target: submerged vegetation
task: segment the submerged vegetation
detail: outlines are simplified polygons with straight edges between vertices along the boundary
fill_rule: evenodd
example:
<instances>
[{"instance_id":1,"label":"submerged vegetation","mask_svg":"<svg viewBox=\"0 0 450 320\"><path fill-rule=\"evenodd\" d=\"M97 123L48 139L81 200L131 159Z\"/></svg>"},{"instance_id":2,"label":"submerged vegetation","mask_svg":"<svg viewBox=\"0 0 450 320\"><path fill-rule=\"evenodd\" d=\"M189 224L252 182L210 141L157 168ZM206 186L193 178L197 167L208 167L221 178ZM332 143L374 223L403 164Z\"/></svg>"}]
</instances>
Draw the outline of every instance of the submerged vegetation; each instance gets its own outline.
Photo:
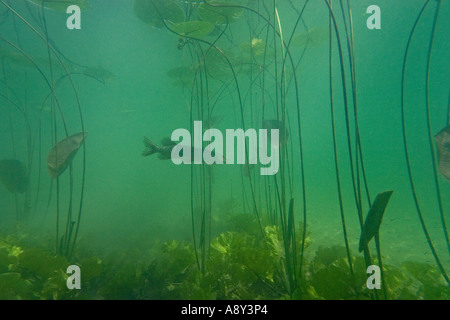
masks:
<instances>
[{"instance_id":1,"label":"submerged vegetation","mask_svg":"<svg viewBox=\"0 0 450 320\"><path fill-rule=\"evenodd\" d=\"M51 38L48 26L49 9L62 13L69 1L41 0L0 1L0 26L7 26L9 32L0 31L0 107L3 148L0 158L0 179L14 200L16 232L0 233L0 299L450 299L447 259L450 247L445 217L449 205L438 169L448 180L449 167L447 137L449 121L432 120L450 114L450 106L438 110L430 106L432 93L440 100L449 88L430 90L431 55L439 28L437 22L442 13L441 1L425 1L412 21L408 20L409 38L400 44L405 49L399 76L401 94L396 94L398 123L396 129L395 149L404 149L401 158L402 184L382 176L373 159L385 150L370 141L372 130L383 131L385 125L361 119L361 114L372 108L363 92L370 86L360 74L358 37L355 32L355 17L350 0L298 1L211 0L207 1L135 0L129 9L141 25L174 46L168 49L175 58L165 72L175 94L185 100L189 112L185 117L193 131L193 120L202 121L205 129L223 126L222 121L233 127L280 129L279 153L280 169L275 176L260 176L251 161L246 147L246 163L239 168L238 185L229 183L232 195L226 194L227 182L218 185L214 179L217 167L204 164L189 166L189 187L184 192L189 195L190 240L168 239L158 241L148 232L142 246L115 250L95 250L79 235L85 200L86 168L95 155L86 152L85 137L93 128L86 128L78 78L107 86L117 75L98 65L89 65L67 58ZM400 264L384 263L381 245L384 213L389 214L392 201L409 214L416 212L422 230L413 236L425 238L434 263L404 259ZM327 220L338 219L340 243L316 243L310 220L319 225L316 210L326 199ZM428 45L423 76L410 76L412 44L419 27L427 29ZM411 83L426 83L412 90L423 90L425 117L411 124L411 118L418 112L407 108L412 101L405 96ZM24 231L21 226L49 214L54 222L53 234ZM82 271L82 290L66 290L67 265L78 264ZM366 285L370 265L380 266L383 290L369 290ZM156 147L145 137L147 149L143 155L160 152L160 159L168 159L172 141ZM425 215L439 213L440 235L431 231ZM90 10L89 0L70 1L84 11ZM419 154L424 164L412 160L425 145L430 149L430 154ZM218 202L238 193L238 204L228 200L219 210ZM426 128L423 141L414 136L418 126ZM426 171L430 179L419 180L419 171ZM424 23L424 12L434 17L431 23ZM180 112L167 105L167 114ZM33 38L32 49L23 42ZM434 146L433 132L439 132ZM144 187L128 185L129 189ZM316 108L321 115L313 116ZM95 198L95 186L90 189Z\"/></svg>"},{"instance_id":2,"label":"submerged vegetation","mask_svg":"<svg viewBox=\"0 0 450 320\"><path fill-rule=\"evenodd\" d=\"M66 271L69 261L63 256L53 254L50 248L36 248L33 244L37 239L22 232L0 238L0 299L365 299L370 299L370 291L365 287L366 275L363 257L353 258L354 274L349 273L345 246L321 247L312 252L310 245L314 240L310 235L306 236L308 257L304 263L306 274L301 284L293 294L288 294L286 283L285 257L281 232L276 226L268 225L264 228L265 240L256 229L244 230L241 226L253 221L252 215L233 215L232 221L239 222L240 228L233 228L230 223L230 230L219 234L212 239L204 273L198 269L192 242L171 240L163 243L155 243L144 251L134 248L95 255L89 248L80 245L77 255L69 262L78 264L82 270L82 290L67 290L66 284L67 276ZM387 284L387 293L390 299L450 299L450 290L436 267L427 263L404 261L400 267L384 265Z\"/></svg>"}]
</instances>

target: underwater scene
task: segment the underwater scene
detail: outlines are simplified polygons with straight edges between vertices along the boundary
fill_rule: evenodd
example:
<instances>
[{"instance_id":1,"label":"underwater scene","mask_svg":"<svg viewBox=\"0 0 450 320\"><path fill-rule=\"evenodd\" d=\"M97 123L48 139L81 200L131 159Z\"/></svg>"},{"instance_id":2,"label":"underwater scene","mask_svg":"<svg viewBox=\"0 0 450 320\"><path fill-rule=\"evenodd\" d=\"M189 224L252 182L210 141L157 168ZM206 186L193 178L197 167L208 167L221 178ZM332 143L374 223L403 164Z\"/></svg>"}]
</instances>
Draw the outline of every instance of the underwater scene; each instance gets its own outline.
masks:
<instances>
[{"instance_id":1,"label":"underwater scene","mask_svg":"<svg viewBox=\"0 0 450 320\"><path fill-rule=\"evenodd\" d=\"M433 0L206 0L0 0L0 300L78 300L449 300L450 244L448 228L450 207L450 1Z\"/></svg>"}]
</instances>

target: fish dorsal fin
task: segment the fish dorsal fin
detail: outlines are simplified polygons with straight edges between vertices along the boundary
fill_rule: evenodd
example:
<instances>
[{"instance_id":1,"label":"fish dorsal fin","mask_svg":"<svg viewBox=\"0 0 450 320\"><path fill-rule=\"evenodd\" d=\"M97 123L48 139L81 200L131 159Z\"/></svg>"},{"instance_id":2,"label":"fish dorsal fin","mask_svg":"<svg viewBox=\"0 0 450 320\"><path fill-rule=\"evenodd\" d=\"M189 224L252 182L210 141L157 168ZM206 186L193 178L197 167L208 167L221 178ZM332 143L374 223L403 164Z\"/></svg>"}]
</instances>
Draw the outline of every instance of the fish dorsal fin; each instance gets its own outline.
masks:
<instances>
[{"instance_id":1,"label":"fish dorsal fin","mask_svg":"<svg viewBox=\"0 0 450 320\"><path fill-rule=\"evenodd\" d=\"M161 142L162 146L172 146L177 144L168 137L166 137L162 139Z\"/></svg>"}]
</instances>

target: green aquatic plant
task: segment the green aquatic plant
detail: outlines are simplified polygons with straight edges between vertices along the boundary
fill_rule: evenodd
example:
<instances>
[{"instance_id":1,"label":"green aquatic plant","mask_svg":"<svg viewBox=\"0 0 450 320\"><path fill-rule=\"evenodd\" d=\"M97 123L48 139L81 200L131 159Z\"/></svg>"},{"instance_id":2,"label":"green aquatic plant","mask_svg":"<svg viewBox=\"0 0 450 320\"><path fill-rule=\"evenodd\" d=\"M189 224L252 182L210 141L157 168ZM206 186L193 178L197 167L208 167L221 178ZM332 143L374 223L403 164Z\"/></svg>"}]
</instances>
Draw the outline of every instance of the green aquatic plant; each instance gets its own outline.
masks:
<instances>
[{"instance_id":1,"label":"green aquatic plant","mask_svg":"<svg viewBox=\"0 0 450 320\"><path fill-rule=\"evenodd\" d=\"M169 69L166 73L171 79L173 84L179 86L186 88L191 88L193 84L195 84L198 76L204 69L209 79L218 80L222 82L230 79L231 75L226 61L221 54L213 50L209 50L201 60L192 65L180 66ZM228 59L235 61L239 61L234 56L232 52L227 50L223 50L227 55ZM203 123L207 123L214 119L213 114L209 118L203 121ZM199 32L202 32L200 29ZM197 35L200 36L200 33Z\"/></svg>"},{"instance_id":2,"label":"green aquatic plant","mask_svg":"<svg viewBox=\"0 0 450 320\"><path fill-rule=\"evenodd\" d=\"M73 66L70 72L72 75L76 74L80 74L89 77L98 81L103 84L113 81L116 77L115 74L104 68L99 66Z\"/></svg>"},{"instance_id":3,"label":"green aquatic plant","mask_svg":"<svg viewBox=\"0 0 450 320\"><path fill-rule=\"evenodd\" d=\"M379 243L379 231L384 213L393 191L387 191L378 194L373 203L366 217L363 228L361 233L359 245L359 252L363 251L367 246L369 241L374 237L378 247Z\"/></svg>"},{"instance_id":4,"label":"green aquatic plant","mask_svg":"<svg viewBox=\"0 0 450 320\"><path fill-rule=\"evenodd\" d=\"M230 217L225 226L215 208L216 194L212 167L191 165L190 204L193 242L167 241L150 260L146 253L141 258L127 252L108 258L74 252L86 273L86 290L81 294L67 295L59 289L65 278L60 268L72 258L79 225L83 200L85 153L81 175L70 165L63 181L56 181L56 251L32 248L16 243L0 249L0 268L5 296L11 298L38 297L44 299L79 298L126 299L251 299L255 298L344 299L381 298L365 289L365 266L379 262L383 275L383 289L389 299L431 298L448 299L446 271L428 233L412 174L405 121L404 88L406 60L415 29L425 10L436 4L429 42L426 77L426 97L427 127L431 141L430 110L430 61L441 1L427 1L414 24L406 49L402 77L402 125L408 174L419 219L438 267L407 264L402 268L382 264L381 249L372 263L365 236L360 237L366 260L354 253L348 238L348 219L359 222L362 235L370 233L370 216L364 221L363 213L377 205L369 189L372 174L367 176L359 129L359 94L353 25L350 1L325 1L318 5L327 10L323 22L328 22L328 28L310 28L309 6L314 2L212 1L135 0L134 9L138 19L160 29L155 31L178 37L178 43L173 49L182 66L166 72L174 82L182 85L189 111L189 121L200 120L210 124L217 114L223 114L241 128L258 127L268 119L286 130L280 146L280 171L275 177L259 177L249 165L243 168L240 183L233 183L232 192L239 195L239 212L244 214ZM19 147L12 114L20 114L28 126L27 105L20 99L26 92L11 86L11 78L25 75L17 65L32 67L25 72L37 72L48 93L40 105L49 107L51 121L44 122L41 111L35 135L27 131L28 169L41 151L41 126L48 137L47 145L54 145L70 132L84 132L81 108L77 124L65 121L64 109L58 98L63 80L79 73L103 83L114 76L103 69L73 66L53 44L47 32L45 4L67 3L67 1L47 1L34 12L27 6L38 27L31 25L8 1L0 0L5 19L14 18L14 23L23 23L40 39L49 56L42 62L21 47L22 34L16 32L15 42L0 34L4 93L0 97L5 104L1 109L9 123L12 159ZM329 113L322 116L329 120L329 145L332 149L337 190L329 199L336 195L345 247L318 248L313 259L308 254L310 240L307 225L311 202L317 199L313 187L315 173L310 170L310 144L304 151L303 143L314 128L310 124L307 89L310 76L297 77L297 72L307 62L326 66L329 72ZM434 166L434 181L443 231L449 245L439 181ZM327 42L329 46L316 47L314 54L325 48L328 59L318 60L323 54L308 56L310 48ZM80 207L72 207L74 191L81 184ZM48 260L56 268L45 268L41 260ZM63 189L67 180L68 198L59 193ZM431 164L435 162L433 146L430 142ZM69 207L64 221L61 208ZM76 183L73 177L81 177L81 183ZM72 228L76 228L75 237L71 239ZM61 223L65 232L59 232Z\"/></svg>"},{"instance_id":5,"label":"green aquatic plant","mask_svg":"<svg viewBox=\"0 0 450 320\"><path fill-rule=\"evenodd\" d=\"M346 248L341 246L319 247L311 261L305 263L306 275L293 294L287 294L284 276L279 268L283 266L284 252L280 233L275 226L268 226L265 230L269 246L265 246L261 236L257 233L251 234L244 232L231 231L223 232L211 241L210 257L207 261L206 273L202 273L196 266L193 246L187 243L176 241L169 241L162 246L162 255L151 263L141 275L144 279L145 286L139 288L140 296L155 299L316 299L351 299L366 300L372 297L366 286L367 277L365 263L363 256L352 257L353 273L350 273L346 253ZM401 268L386 264L385 271L389 299L446 299L449 292L437 268L426 264L408 262Z\"/></svg>"},{"instance_id":6,"label":"green aquatic plant","mask_svg":"<svg viewBox=\"0 0 450 320\"><path fill-rule=\"evenodd\" d=\"M401 268L407 272L416 282L414 287L416 291L411 293L414 298L430 300L450 300L450 287L446 283L442 274L437 266L422 262L406 261L401 264Z\"/></svg>"},{"instance_id":7,"label":"green aquatic plant","mask_svg":"<svg viewBox=\"0 0 450 320\"><path fill-rule=\"evenodd\" d=\"M329 39L329 33L327 29L325 28L312 28L306 32L298 33L294 34L292 38L291 44L294 46L304 47L307 45L313 47L320 45Z\"/></svg>"},{"instance_id":8,"label":"green aquatic plant","mask_svg":"<svg viewBox=\"0 0 450 320\"><path fill-rule=\"evenodd\" d=\"M205 21L188 21L184 22L180 22L172 25L171 28L178 34L191 37L198 38L209 35L213 31L214 27L212 23Z\"/></svg>"},{"instance_id":9,"label":"green aquatic plant","mask_svg":"<svg viewBox=\"0 0 450 320\"><path fill-rule=\"evenodd\" d=\"M366 299L369 298L361 293L363 283L365 285L366 277L364 265L364 260L361 258L354 258L352 262L354 272L352 276L349 271L349 265L344 252L344 256L327 264L321 264L313 261L311 267L311 275L308 277L307 284L308 289L306 290L305 298L309 299L323 299L327 300L346 299ZM354 283L360 283L361 287L356 287Z\"/></svg>"},{"instance_id":10,"label":"green aquatic plant","mask_svg":"<svg viewBox=\"0 0 450 320\"><path fill-rule=\"evenodd\" d=\"M9 237L3 240L0 236L0 277L2 280L0 284L0 296L4 299L66 299L74 296L73 292L68 291L65 283L68 276L65 273L66 269L69 264L65 257L61 256L55 256L45 249L21 246L18 245L18 240L14 237Z\"/></svg>"},{"instance_id":11,"label":"green aquatic plant","mask_svg":"<svg viewBox=\"0 0 450 320\"><path fill-rule=\"evenodd\" d=\"M236 213L231 213L221 217L217 224L223 227L224 231L239 232L244 232L254 236L260 235L260 231L256 217L254 215L235 212ZM268 222L264 220L261 222L266 225Z\"/></svg>"},{"instance_id":12,"label":"green aquatic plant","mask_svg":"<svg viewBox=\"0 0 450 320\"><path fill-rule=\"evenodd\" d=\"M193 292L204 292L199 287L199 281L201 278L201 273L197 266L194 249L192 243L181 241L170 240L162 244L159 257L146 266L142 271L141 277L143 286L139 289L139 297L147 299L192 299Z\"/></svg>"},{"instance_id":13,"label":"green aquatic plant","mask_svg":"<svg viewBox=\"0 0 450 320\"><path fill-rule=\"evenodd\" d=\"M257 222L253 216L253 220L245 230L223 232L211 242L210 258L207 262L208 273L220 278L225 287L221 287L222 293L218 295L227 298L229 290L235 292L232 298L251 299L251 293L262 296L267 295L271 297L281 296L289 293L289 272L286 268L286 252L284 247L283 234L280 227L273 225L264 226L264 236L259 231ZM302 237L300 236L296 239L296 245L300 247ZM310 246L310 239L307 235L305 249ZM233 287L233 283L240 283L239 288L227 289ZM301 235L302 226L298 227L296 235ZM243 221L242 219L251 215L241 215L237 221ZM301 254L297 252L297 260ZM262 291L257 293L255 288Z\"/></svg>"},{"instance_id":14,"label":"green aquatic plant","mask_svg":"<svg viewBox=\"0 0 450 320\"><path fill-rule=\"evenodd\" d=\"M132 300L138 299L138 295L139 285L142 285L142 283L135 265L131 263L126 263L120 268L114 265L110 266L110 268L116 271L110 271L102 276L106 276L107 281L102 281L98 290L98 296L102 298L102 299L113 300L121 299Z\"/></svg>"},{"instance_id":15,"label":"green aquatic plant","mask_svg":"<svg viewBox=\"0 0 450 320\"><path fill-rule=\"evenodd\" d=\"M190 86L192 83L194 79L194 69L190 66L179 66L181 67L176 67L171 69L167 71L167 75L172 79L173 83L173 84L183 86Z\"/></svg>"},{"instance_id":16,"label":"green aquatic plant","mask_svg":"<svg viewBox=\"0 0 450 320\"><path fill-rule=\"evenodd\" d=\"M309 274L306 280L306 289L301 296L295 296L295 298L312 299L355 299L362 300L371 299L372 291L367 289L366 284L367 278L365 262L364 258L360 256L356 257L352 256L353 273L350 273L348 263L346 256L346 248L341 246L334 246L330 247L319 247L315 254L314 258L308 266ZM398 300L403 300L420 299L424 297L419 294L417 282L409 273L404 271L405 267L401 268L391 265L383 265L385 280L381 286L386 286L387 295L389 299ZM438 273L438 277L430 281L430 287L441 293L442 286L443 282L439 278L438 270L435 268L434 272ZM439 294L437 295L429 295L424 299L442 299L446 295Z\"/></svg>"},{"instance_id":17,"label":"green aquatic plant","mask_svg":"<svg viewBox=\"0 0 450 320\"><path fill-rule=\"evenodd\" d=\"M19 52L12 50L9 49L1 45L0 50L0 58L2 58L5 62L10 63L11 63L17 67L28 68L34 68L35 66L32 61L31 61L24 56L24 55ZM48 67L48 60L44 58L40 57L33 57L33 60L38 66L43 67Z\"/></svg>"},{"instance_id":18,"label":"green aquatic plant","mask_svg":"<svg viewBox=\"0 0 450 320\"><path fill-rule=\"evenodd\" d=\"M450 285L450 279L435 248L425 221L422 208L420 204L412 169L411 162L410 148L408 142L406 122L406 106L405 99L406 71L408 56L410 52L411 43L417 30L417 27L431 1L427 0L421 8L415 20L410 32L406 46L403 61L401 76L400 106L401 112L402 133L403 143L403 148L410 189L413 197L414 203L419 220L425 237L434 259L447 284ZM436 193L440 217L448 252L450 253L450 244L442 202L440 186L438 181L436 161L433 148L430 120L430 90L429 86L430 76L430 63L434 37L436 30L437 19L440 12L441 1L437 1L432 26L427 55L425 89L426 103L425 107L427 116L426 118L427 122L429 148L433 169L434 188Z\"/></svg>"},{"instance_id":19,"label":"green aquatic plant","mask_svg":"<svg viewBox=\"0 0 450 320\"><path fill-rule=\"evenodd\" d=\"M185 17L182 9L178 6L176 2L172 0L134 0L134 10L137 17L144 22L150 25L161 29L164 25L163 20L167 20L173 23L178 23L183 21Z\"/></svg>"},{"instance_id":20,"label":"green aquatic plant","mask_svg":"<svg viewBox=\"0 0 450 320\"><path fill-rule=\"evenodd\" d=\"M360 256L352 256L353 273L349 272L346 250L344 246L320 247L314 252L309 252L312 259L304 260L305 274L294 293L288 293L283 261L285 257L281 232L277 226L267 225L264 239L259 232L233 231L222 232L212 239L205 271L198 269L192 242L172 240L155 244L150 253L149 248L95 252L81 245L75 260L70 261L60 255L55 255L45 247L37 247L32 244L39 238L27 236L23 233L0 237L0 298L5 299L193 299L357 299L361 300L370 299L370 293L366 286L367 277L364 258ZM450 291L437 267L426 263L411 261L406 261L399 267L387 264L384 268L389 299L448 299ZM66 267L72 264L80 266L82 273L82 290L68 290L66 286Z\"/></svg>"},{"instance_id":21,"label":"green aquatic plant","mask_svg":"<svg viewBox=\"0 0 450 320\"><path fill-rule=\"evenodd\" d=\"M52 148L48 154L47 159L47 168L49 173L52 178L56 178L60 176L68 167L72 162L77 152L83 143L87 135L87 132L81 132L70 136L60 141Z\"/></svg>"},{"instance_id":22,"label":"green aquatic plant","mask_svg":"<svg viewBox=\"0 0 450 320\"><path fill-rule=\"evenodd\" d=\"M24 9L17 5L1 0L0 4L5 10L5 16L14 20L14 25L22 24L25 28L19 33L19 28L14 28L16 40L12 41L1 35L0 55L5 58L2 64L3 78L2 83L9 91L5 97L7 101L8 109L15 108L19 110L23 116L26 128L26 147L21 148L26 150L28 158L26 164L30 171L30 177L37 177L37 182L31 180L24 197L23 211L18 209L18 200L16 196L17 220L24 220L28 218L29 208L34 207L34 212L38 212L42 180L40 167L42 163L43 145L49 145L41 140L48 138L54 146L63 136L68 137L71 130L84 130L84 121L81 105L72 75L77 74L93 78L103 83L115 77L112 73L102 68L84 66L68 59L56 46L53 40L49 37L46 16L48 7L55 10L66 9L70 1L61 0L31 1L39 6L31 6L29 1ZM86 155L85 146L82 145L82 167L75 169L70 162L68 169L69 173L67 181L61 182L58 177L55 182L51 183L45 211L49 209L52 199L56 199L56 230L55 251L68 257L73 254L79 230L83 208ZM19 64L32 68L24 71L23 75L35 72L41 77L34 84L39 85L43 84L49 89L40 105L49 107L50 117L44 116L45 107L40 109L39 117L30 117L28 113L30 109L26 102L20 100L14 101L10 97L27 96L26 92L14 92L21 89L11 88L9 83L11 68ZM77 121L71 121L75 118L66 119L65 114L66 110L61 106L61 99L58 95L63 80L67 80L73 92L74 101L76 106L74 111L78 113ZM47 53L46 58L36 57L23 48L21 42L23 35L28 33L35 42L36 49L41 44ZM14 132L11 118L11 126L12 154L16 152L17 137L22 136L22 132ZM88 0L78 0L70 3L77 5L83 10L88 7ZM67 207L67 211L64 220L61 206ZM13 73L22 76L22 71L15 68ZM27 21L29 15L33 18L34 22ZM35 196L34 202L30 197L33 192ZM63 191L68 193L67 197L61 194ZM79 179L80 189L73 186L78 184ZM65 198L68 206L61 200ZM31 171L38 167L37 172ZM78 200L76 192L79 192ZM66 231L60 233L60 229Z\"/></svg>"},{"instance_id":23,"label":"green aquatic plant","mask_svg":"<svg viewBox=\"0 0 450 320\"><path fill-rule=\"evenodd\" d=\"M211 240L208 258L205 262L205 272L197 267L194 249L191 243L170 240L161 246L161 255L151 263L142 273L146 285L138 290L141 296L156 299L238 299L277 298L286 295L284 263L284 253L280 229L275 226L266 226L264 239L257 229L249 232L243 230L223 232ZM238 218L241 222L243 217Z\"/></svg>"},{"instance_id":24,"label":"green aquatic plant","mask_svg":"<svg viewBox=\"0 0 450 320\"><path fill-rule=\"evenodd\" d=\"M301 178L301 206L303 213L303 227L300 238L296 237L292 175L295 165L291 157L292 149L283 143L280 152L280 171L274 180L274 192L270 195L273 204L265 210L277 216L281 228L285 258L283 275L288 283L288 290L291 294L296 290L302 271L303 256L306 240L306 189L303 166L302 136L300 126L300 115L299 88L296 73L296 67L290 47L290 41L285 41L276 2L268 12L273 12L273 16L268 17L253 8L238 4L205 1L199 8L198 16L214 13L215 17L211 20L219 32L215 33L211 40L206 40L192 36L183 30L177 30L172 22L165 20L162 11L160 17L166 28L183 39L182 49L188 48L192 62L188 64L197 66L191 84L190 117L207 121L217 107L211 103L212 90L210 69L216 69L217 64L207 60L211 52L220 57L230 77L229 82L223 82L218 93L229 91L238 98L238 111L234 114L245 130L249 123L244 111L246 100L256 82L260 81L266 86L274 85L276 97L273 108L283 127L287 127L288 115L287 111L288 87L286 79L286 65L289 64L294 82L294 93L298 128L299 150ZM199 267L204 271L210 236L208 231L211 219L210 202L211 187L210 170L203 167L199 170L191 169L191 209L194 246ZM252 36L251 43L243 45L240 53L246 55L248 61L236 62L223 48L222 42L229 38L230 21L239 16L238 12L245 12L266 24L267 33L264 42L260 37ZM249 188L251 208L257 219L261 235L265 237L264 227L261 222L260 207L257 200L255 185L257 178L247 174ZM254 76L250 71L250 84L245 95L241 91L239 75L241 69L245 71L250 64L252 70L255 64L253 51L257 51L258 61ZM208 199L201 202L200 216L196 217L193 209L195 200L194 181L196 173L201 184L197 199ZM265 66L268 57L267 50L270 35L273 49L274 70L268 70ZM266 118L265 103L260 113L258 110L259 122ZM291 34L292 36L303 14L299 14L296 25ZM271 85L267 84L267 74L270 74ZM194 32L202 29L194 27ZM266 89L262 88L263 98ZM297 247L297 239L301 240ZM250 19L246 22L251 25ZM233 45L233 41L228 41Z\"/></svg>"},{"instance_id":25,"label":"green aquatic plant","mask_svg":"<svg viewBox=\"0 0 450 320\"><path fill-rule=\"evenodd\" d=\"M231 80L232 74L229 69L228 61L235 65L239 65L239 59L236 55L233 50L224 48L220 48L220 52L216 50L208 50L203 58L203 62L201 65L207 73L209 79L213 79L218 80L221 82L228 82ZM226 59L222 56L225 55Z\"/></svg>"},{"instance_id":26,"label":"green aquatic plant","mask_svg":"<svg viewBox=\"0 0 450 320\"><path fill-rule=\"evenodd\" d=\"M79 299L136 298L135 289L138 285L138 277L132 271L136 270L137 260L134 256L133 260L105 255L106 263L94 253L86 251L75 260L70 261L62 255L54 255L50 248L33 246L37 238L18 234L5 237L0 236L0 277L1 281L0 286L0 298L5 299L38 299L42 300ZM68 276L66 272L68 266L73 264L78 265L82 271L82 290L68 290L66 283ZM134 295L129 295L123 288L128 288ZM136 281L131 281L134 277ZM134 285L134 289L129 287Z\"/></svg>"},{"instance_id":27,"label":"green aquatic plant","mask_svg":"<svg viewBox=\"0 0 450 320\"><path fill-rule=\"evenodd\" d=\"M31 295L32 289L32 285L29 281L22 279L19 273L11 272L6 273L0 273L0 300L13 300L17 299L20 300L25 299L29 299L33 296Z\"/></svg>"},{"instance_id":28,"label":"green aquatic plant","mask_svg":"<svg viewBox=\"0 0 450 320\"><path fill-rule=\"evenodd\" d=\"M264 40L258 38L254 38L249 41L243 42L239 45L239 47L242 53L251 57L254 59L260 60L265 58L267 45L266 44Z\"/></svg>"}]
</instances>

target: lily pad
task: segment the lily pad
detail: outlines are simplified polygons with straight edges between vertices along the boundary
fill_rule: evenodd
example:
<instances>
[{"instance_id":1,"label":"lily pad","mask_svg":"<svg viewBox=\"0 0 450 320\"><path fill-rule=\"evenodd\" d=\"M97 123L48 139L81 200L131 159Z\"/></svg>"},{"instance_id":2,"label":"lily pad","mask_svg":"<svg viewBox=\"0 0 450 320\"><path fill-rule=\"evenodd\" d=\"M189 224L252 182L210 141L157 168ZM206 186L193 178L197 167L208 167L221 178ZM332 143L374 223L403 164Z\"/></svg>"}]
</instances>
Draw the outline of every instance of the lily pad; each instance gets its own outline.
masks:
<instances>
[{"instance_id":1,"label":"lily pad","mask_svg":"<svg viewBox=\"0 0 450 320\"><path fill-rule=\"evenodd\" d=\"M259 58L257 59L263 58L266 48L266 44L264 40L256 38L253 38L252 40L244 42L239 45L239 47L242 53L253 56L255 58Z\"/></svg>"},{"instance_id":2,"label":"lily pad","mask_svg":"<svg viewBox=\"0 0 450 320\"><path fill-rule=\"evenodd\" d=\"M243 9L239 7L233 7L234 3L222 1L208 1L211 5L204 3L200 5L198 9L198 13L202 20L207 21L215 25L228 24L232 23L238 20L242 15Z\"/></svg>"},{"instance_id":3,"label":"lily pad","mask_svg":"<svg viewBox=\"0 0 450 320\"><path fill-rule=\"evenodd\" d=\"M169 0L135 0L134 5L134 10L137 17L144 22L150 25L161 29L164 25L163 20L169 21L173 23L177 23L184 20L184 14L181 8L177 5L175 1Z\"/></svg>"},{"instance_id":4,"label":"lily pad","mask_svg":"<svg viewBox=\"0 0 450 320\"><path fill-rule=\"evenodd\" d=\"M297 33L293 36L291 44L295 46L298 46L303 47L307 44L309 45L307 46L315 47L321 44L326 40L329 39L329 33L327 29L325 28L314 28L304 33Z\"/></svg>"},{"instance_id":5,"label":"lily pad","mask_svg":"<svg viewBox=\"0 0 450 320\"><path fill-rule=\"evenodd\" d=\"M24 251L20 256L20 266L21 270L26 271L40 278L45 279L49 278L54 275L58 273L59 269L65 271L69 263L64 257L60 256L54 256L48 252L42 249L38 248L31 248Z\"/></svg>"},{"instance_id":6,"label":"lily pad","mask_svg":"<svg viewBox=\"0 0 450 320\"><path fill-rule=\"evenodd\" d=\"M193 67L185 66L179 66L181 67L177 67L170 69L167 73L167 74L172 80L175 85L185 86L189 86L193 84L193 82L195 71Z\"/></svg>"},{"instance_id":7,"label":"lily pad","mask_svg":"<svg viewBox=\"0 0 450 320\"><path fill-rule=\"evenodd\" d=\"M232 75L230 67L228 61L234 66L236 62L236 58L232 51L225 49L221 49L221 52L220 52L212 47L206 54L204 59L204 63L207 69L208 75L215 79L225 80ZM227 58L225 58L222 54L223 53Z\"/></svg>"}]
</instances>

